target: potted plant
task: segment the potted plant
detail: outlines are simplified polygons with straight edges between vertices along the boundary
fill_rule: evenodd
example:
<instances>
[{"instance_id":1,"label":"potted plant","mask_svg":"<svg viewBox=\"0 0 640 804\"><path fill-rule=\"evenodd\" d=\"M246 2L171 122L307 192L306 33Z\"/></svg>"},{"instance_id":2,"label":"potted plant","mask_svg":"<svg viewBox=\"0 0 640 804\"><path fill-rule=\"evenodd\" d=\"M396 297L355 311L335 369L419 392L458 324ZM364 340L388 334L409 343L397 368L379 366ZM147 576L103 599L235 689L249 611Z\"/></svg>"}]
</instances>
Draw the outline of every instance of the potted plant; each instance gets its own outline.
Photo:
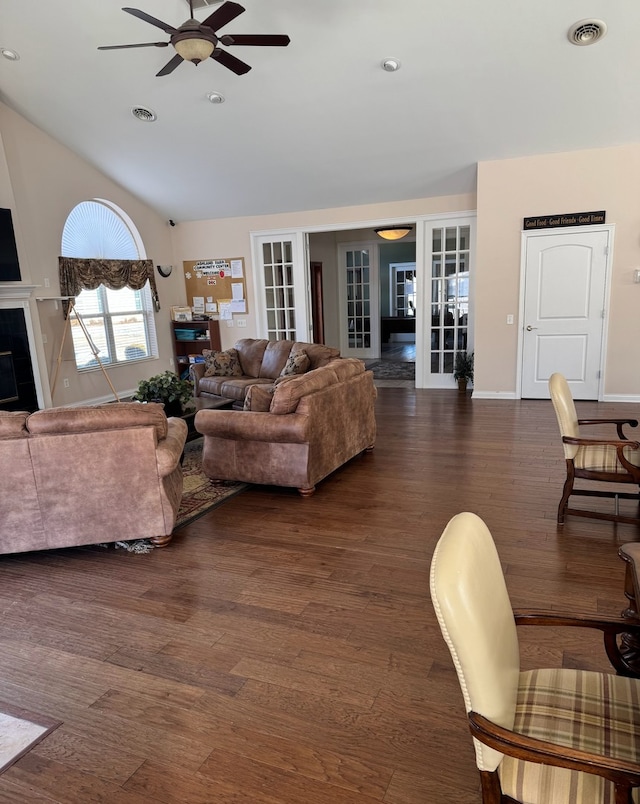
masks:
<instances>
[{"instance_id":1,"label":"potted plant","mask_svg":"<svg viewBox=\"0 0 640 804\"><path fill-rule=\"evenodd\" d=\"M181 415L183 411L183 405L191 401L193 392L193 387L190 381L182 379L172 371L168 370L160 374L139 382L137 390L133 397L134 400L142 402L160 402L164 404L166 416L175 415Z\"/></svg>"},{"instance_id":2,"label":"potted plant","mask_svg":"<svg viewBox=\"0 0 640 804\"><path fill-rule=\"evenodd\" d=\"M474 353L462 352L457 352L455 359L453 377L458 383L458 387L459 393L464 394L466 391L468 382L473 382L474 374Z\"/></svg>"}]
</instances>

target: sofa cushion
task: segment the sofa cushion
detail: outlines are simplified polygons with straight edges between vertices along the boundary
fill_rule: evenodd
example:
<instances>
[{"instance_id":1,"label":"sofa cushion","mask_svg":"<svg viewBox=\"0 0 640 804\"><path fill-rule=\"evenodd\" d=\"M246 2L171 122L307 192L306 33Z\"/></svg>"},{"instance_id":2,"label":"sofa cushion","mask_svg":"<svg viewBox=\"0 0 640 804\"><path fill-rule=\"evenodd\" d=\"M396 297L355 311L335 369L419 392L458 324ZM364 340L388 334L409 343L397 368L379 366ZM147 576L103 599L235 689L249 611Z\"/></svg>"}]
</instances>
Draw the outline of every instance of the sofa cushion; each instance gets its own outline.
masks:
<instances>
[{"instance_id":1,"label":"sofa cushion","mask_svg":"<svg viewBox=\"0 0 640 804\"><path fill-rule=\"evenodd\" d=\"M238 351L234 348L224 351L216 351L204 349L202 353L205 359L205 377L215 376L228 377L237 377L242 376L242 371Z\"/></svg>"},{"instance_id":2,"label":"sofa cushion","mask_svg":"<svg viewBox=\"0 0 640 804\"><path fill-rule=\"evenodd\" d=\"M287 361L293 346L293 342L289 340L280 340L276 341L269 341L265 350L262 362L258 376L262 378L276 379L281 373Z\"/></svg>"},{"instance_id":3,"label":"sofa cushion","mask_svg":"<svg viewBox=\"0 0 640 804\"><path fill-rule=\"evenodd\" d=\"M301 398L320 389L337 382L336 374L328 367L322 367L301 375L293 376L276 384L270 410L274 414L287 414L295 411Z\"/></svg>"},{"instance_id":4,"label":"sofa cushion","mask_svg":"<svg viewBox=\"0 0 640 804\"><path fill-rule=\"evenodd\" d=\"M264 353L269 341L265 339L256 339L247 338L238 340L234 345L238 353L243 375L251 377L258 377L259 375Z\"/></svg>"},{"instance_id":5,"label":"sofa cushion","mask_svg":"<svg viewBox=\"0 0 640 804\"><path fill-rule=\"evenodd\" d=\"M307 354L310 360L310 367L312 370L325 365L334 359L340 357L340 353L339 349L327 346L323 344L318 344L302 342L295 342L292 348L299 349L303 349Z\"/></svg>"},{"instance_id":6,"label":"sofa cushion","mask_svg":"<svg viewBox=\"0 0 640 804\"><path fill-rule=\"evenodd\" d=\"M28 437L28 432L26 427L26 423L29 413L24 411L0 411L0 439L17 438L21 438Z\"/></svg>"},{"instance_id":7,"label":"sofa cushion","mask_svg":"<svg viewBox=\"0 0 640 804\"><path fill-rule=\"evenodd\" d=\"M301 349L292 348L284 367L280 373L280 377L303 374L310 368L310 360L306 352Z\"/></svg>"},{"instance_id":8,"label":"sofa cushion","mask_svg":"<svg viewBox=\"0 0 640 804\"><path fill-rule=\"evenodd\" d=\"M26 423L28 431L33 435L48 434L77 433L108 430L120 430L124 428L153 426L158 440L166 438L168 430L168 424L163 405L159 403L122 402L91 406L52 408L38 411L28 416Z\"/></svg>"},{"instance_id":9,"label":"sofa cushion","mask_svg":"<svg viewBox=\"0 0 640 804\"><path fill-rule=\"evenodd\" d=\"M269 412L275 387L271 384L253 384L247 389L244 401L244 405L243 409L246 411L261 412Z\"/></svg>"}]
</instances>

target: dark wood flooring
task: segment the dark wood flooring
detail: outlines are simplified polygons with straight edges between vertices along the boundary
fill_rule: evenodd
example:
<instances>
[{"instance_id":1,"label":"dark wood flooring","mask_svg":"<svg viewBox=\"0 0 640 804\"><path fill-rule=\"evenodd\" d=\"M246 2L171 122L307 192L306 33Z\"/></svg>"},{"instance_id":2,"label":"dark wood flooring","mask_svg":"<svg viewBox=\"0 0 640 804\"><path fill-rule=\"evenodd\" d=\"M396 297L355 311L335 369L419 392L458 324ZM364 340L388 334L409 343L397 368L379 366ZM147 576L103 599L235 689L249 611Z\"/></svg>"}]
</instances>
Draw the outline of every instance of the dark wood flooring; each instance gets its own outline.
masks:
<instances>
[{"instance_id":1,"label":"dark wood flooring","mask_svg":"<svg viewBox=\"0 0 640 804\"><path fill-rule=\"evenodd\" d=\"M379 435L375 452L357 458L321 484L314 498L302 499L293 490L253 487L176 533L172 545L143 556L95 547L0 557L0 699L61 720L64 724L0 777L0 801L4 804L93 804L377 804L479 804L479 786L458 683L429 601L428 572L433 547L449 517L464 509L483 516L497 541L513 605L617 613L623 608L623 564L617 556L618 545L640 537L636 527L573 518L559 531L554 520L564 474L564 463L550 401L473 401L456 392L381 388L377 404ZM597 635L582 631L522 630L523 666L608 667ZM636 405L581 403L580 416L636 415Z\"/></svg>"}]
</instances>

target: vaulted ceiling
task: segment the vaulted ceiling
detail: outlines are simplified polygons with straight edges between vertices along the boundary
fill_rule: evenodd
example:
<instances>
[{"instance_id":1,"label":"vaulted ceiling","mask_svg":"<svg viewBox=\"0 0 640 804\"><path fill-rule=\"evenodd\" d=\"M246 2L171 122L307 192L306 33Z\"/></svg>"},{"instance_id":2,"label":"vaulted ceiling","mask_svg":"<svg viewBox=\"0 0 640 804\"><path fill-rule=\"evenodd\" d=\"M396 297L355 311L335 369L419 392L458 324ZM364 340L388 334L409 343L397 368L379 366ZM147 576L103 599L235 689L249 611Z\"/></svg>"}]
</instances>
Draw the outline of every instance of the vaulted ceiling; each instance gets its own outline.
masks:
<instances>
[{"instance_id":1,"label":"vaulted ceiling","mask_svg":"<svg viewBox=\"0 0 640 804\"><path fill-rule=\"evenodd\" d=\"M117 0L2 0L0 11L0 47L17 51L20 60L0 59L0 99L169 218L180 221L314 209L473 192L478 161L640 142L640 103L638 98L640 5L636 0L541 0L533 2L458 0L240 0L246 11L221 29L221 33L289 34L289 47L228 47L229 51L253 68L240 77L210 58L197 67L185 62L167 77L154 76L175 53L171 47L98 51L97 46L169 40L167 33L122 10ZM176 28L190 16L187 0L133 0L138 8ZM608 34L593 46L576 47L566 37L571 24L586 18L603 19ZM220 6L214 0L199 0L195 16L201 22ZM156 122L139 122L130 111L138 105L156 112ZM398 71L386 72L380 64L389 57L401 62ZM225 103L213 104L206 97L213 91L225 97Z\"/></svg>"}]
</instances>

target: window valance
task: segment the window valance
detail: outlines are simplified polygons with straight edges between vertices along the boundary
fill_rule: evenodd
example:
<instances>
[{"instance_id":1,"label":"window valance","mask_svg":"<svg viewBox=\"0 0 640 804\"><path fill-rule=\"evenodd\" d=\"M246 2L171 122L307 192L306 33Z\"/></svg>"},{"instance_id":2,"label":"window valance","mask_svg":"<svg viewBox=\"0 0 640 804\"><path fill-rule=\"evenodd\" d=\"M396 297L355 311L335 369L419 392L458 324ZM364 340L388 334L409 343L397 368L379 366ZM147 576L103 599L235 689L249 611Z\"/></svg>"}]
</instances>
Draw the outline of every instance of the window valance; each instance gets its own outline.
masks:
<instances>
[{"instance_id":1,"label":"window valance","mask_svg":"<svg viewBox=\"0 0 640 804\"><path fill-rule=\"evenodd\" d=\"M117 290L127 287L139 291L149 281L154 306L157 313L160 309L159 299L155 279L152 260L124 260L72 258L60 256L59 261L60 288L62 296L76 297L82 289L93 290L102 284L111 289ZM62 301L65 319L68 313L69 303Z\"/></svg>"}]
</instances>

